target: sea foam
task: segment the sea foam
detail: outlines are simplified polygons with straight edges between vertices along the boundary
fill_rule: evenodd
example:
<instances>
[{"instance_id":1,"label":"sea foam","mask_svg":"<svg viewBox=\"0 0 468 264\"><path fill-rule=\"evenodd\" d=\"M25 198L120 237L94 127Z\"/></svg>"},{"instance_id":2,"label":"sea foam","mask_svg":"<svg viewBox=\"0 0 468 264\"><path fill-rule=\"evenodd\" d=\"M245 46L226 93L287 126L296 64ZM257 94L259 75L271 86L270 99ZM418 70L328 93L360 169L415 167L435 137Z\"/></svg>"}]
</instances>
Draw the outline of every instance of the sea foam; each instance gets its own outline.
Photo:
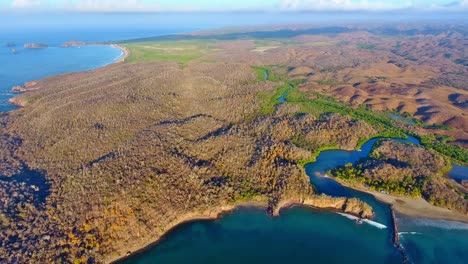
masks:
<instances>
[{"instance_id":1,"label":"sea foam","mask_svg":"<svg viewBox=\"0 0 468 264\"><path fill-rule=\"evenodd\" d=\"M378 228L380 229L384 229L388 227L387 226L377 222L366 219L362 219L358 217L349 214L341 213L337 213L349 219L357 221L362 221L368 224Z\"/></svg>"},{"instance_id":2,"label":"sea foam","mask_svg":"<svg viewBox=\"0 0 468 264\"><path fill-rule=\"evenodd\" d=\"M415 218L405 217L400 219L398 219L398 221L402 227L403 228L409 224L410 225L414 225L421 226L430 227L448 230L461 230L468 231L468 224L460 222L444 220L431 219L423 218Z\"/></svg>"}]
</instances>

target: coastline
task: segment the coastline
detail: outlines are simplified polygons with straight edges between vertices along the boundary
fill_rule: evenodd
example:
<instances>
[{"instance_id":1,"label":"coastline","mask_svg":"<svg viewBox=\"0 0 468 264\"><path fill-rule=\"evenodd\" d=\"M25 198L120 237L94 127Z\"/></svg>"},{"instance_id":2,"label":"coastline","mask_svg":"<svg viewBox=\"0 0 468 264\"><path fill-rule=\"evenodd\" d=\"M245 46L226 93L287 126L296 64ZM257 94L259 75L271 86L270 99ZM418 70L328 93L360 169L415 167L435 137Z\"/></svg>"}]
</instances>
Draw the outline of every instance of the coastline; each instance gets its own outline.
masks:
<instances>
[{"instance_id":1,"label":"coastline","mask_svg":"<svg viewBox=\"0 0 468 264\"><path fill-rule=\"evenodd\" d=\"M122 51L122 55L111 63L109 64L122 63L126 61L126 60L130 55L130 54L129 50L125 47L118 44L110 44L108 45L114 48L120 49ZM103 66L104 67L108 65Z\"/></svg>"},{"instance_id":2,"label":"coastline","mask_svg":"<svg viewBox=\"0 0 468 264\"><path fill-rule=\"evenodd\" d=\"M18 101L18 93L22 93L34 90L40 89L39 81L43 79L48 77L44 77L37 80L32 80L24 82L23 86L15 86L10 89L16 92L13 96L7 100L7 103L14 105L18 107L25 107L25 102ZM94 70L106 67L113 64L124 63L130 55L129 50L125 47L118 44L102 44L90 43L86 43L82 45L98 45L109 46L118 49L122 52L119 57L116 58L112 61L106 64L100 66L93 69ZM34 85L27 85L32 83ZM51 76L56 76L55 74Z\"/></svg>"},{"instance_id":3,"label":"coastline","mask_svg":"<svg viewBox=\"0 0 468 264\"><path fill-rule=\"evenodd\" d=\"M163 232L159 237L149 237L141 241L137 242L121 251L125 251L126 253L120 252L119 256L105 258L103 263L118 263L127 259L132 256L137 255L158 244L174 229L181 225L195 221L216 220L220 218L224 215L242 207L268 208L268 201L266 197L258 196L250 200L237 202L201 212L188 213L180 217L169 223ZM334 197L326 195L319 195L313 194L305 197L292 195L283 199L278 203L278 207L272 212L273 217L279 217L282 209L290 208L295 206L299 206L334 212L341 212L353 215L361 218L360 214L354 211L356 208L354 201L358 201L357 199L341 197ZM368 214L361 217L368 218L373 216ZM347 207L348 203L352 203L348 211Z\"/></svg>"},{"instance_id":4,"label":"coastline","mask_svg":"<svg viewBox=\"0 0 468 264\"><path fill-rule=\"evenodd\" d=\"M242 207L250 207L265 208L269 205L266 200L259 198L248 201L239 202L229 205L224 205L214 209L201 212L188 213L179 217L173 221L169 223L163 234L158 237L148 238L133 244L125 249L126 253L111 257L104 258L104 263L118 263L132 256L137 255L158 244L173 230L181 225L197 221L205 221L216 220L222 217L222 216Z\"/></svg>"},{"instance_id":5,"label":"coastline","mask_svg":"<svg viewBox=\"0 0 468 264\"><path fill-rule=\"evenodd\" d=\"M195 221L214 220L218 219L227 213L231 212L241 207L253 207L266 208L268 205L266 199L252 200L239 202L220 206L213 209L200 212L196 212L184 214L168 224L168 229L160 236L155 240L147 239L134 243L138 246L133 245L125 249L131 254L122 255L114 259L104 261L107 263L113 263L121 261L132 255L137 254L159 243L170 231L179 226L186 223ZM341 185L373 195L379 201L394 206L395 210L402 214L414 217L424 217L434 219L441 219L468 223L468 216L463 215L449 210L431 205L422 199L412 199L387 195L374 191L349 185L340 181ZM303 199L295 197L283 200L273 214L275 216L279 216L280 210L286 208L298 205L308 207L325 209L331 211L337 211L333 206L323 207L317 207L313 205L314 199ZM105 44L119 49L124 53L110 63L95 69L106 67L115 63L124 63L130 54L126 47L116 44ZM19 106L24 106L19 102L14 102L14 96L11 100Z\"/></svg>"},{"instance_id":6,"label":"coastline","mask_svg":"<svg viewBox=\"0 0 468 264\"><path fill-rule=\"evenodd\" d=\"M392 206L394 210L401 214L412 217L421 218L427 218L432 219L454 221L463 223L468 224L468 216L445 208L435 206L430 204L422 198L415 199L390 195L367 189L363 187L354 186L342 181L340 181L334 178L331 178L346 187L372 195L377 200L388 205Z\"/></svg>"}]
</instances>

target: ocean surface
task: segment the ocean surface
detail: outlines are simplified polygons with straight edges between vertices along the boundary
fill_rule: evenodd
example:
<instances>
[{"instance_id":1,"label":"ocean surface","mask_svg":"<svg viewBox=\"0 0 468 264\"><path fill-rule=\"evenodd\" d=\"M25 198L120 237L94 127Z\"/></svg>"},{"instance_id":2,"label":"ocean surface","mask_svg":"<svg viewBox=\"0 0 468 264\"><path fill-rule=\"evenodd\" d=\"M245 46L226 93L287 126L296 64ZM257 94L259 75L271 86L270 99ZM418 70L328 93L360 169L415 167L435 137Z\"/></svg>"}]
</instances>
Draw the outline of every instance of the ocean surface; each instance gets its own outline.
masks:
<instances>
[{"instance_id":1,"label":"ocean surface","mask_svg":"<svg viewBox=\"0 0 468 264\"><path fill-rule=\"evenodd\" d=\"M371 221L358 223L355 217L349 215L303 207L295 207L282 210L279 217L272 217L266 214L266 209L246 207L239 208L213 221L196 221L180 225L171 231L158 243L123 261L124 264L136 263L140 264L161 263L341 263L403 263L403 257L392 244L392 220L389 206L378 201L373 196L343 186L324 175L327 171L337 166L356 161L367 156L378 139L372 139L365 143L359 151L330 150L321 152L316 161L305 166L306 172L319 193L335 196L356 197L370 204L374 208L375 216ZM400 241L411 263L465 263L468 258L468 224L449 221L415 218L398 215L397 220L400 230ZM402 142L420 144L416 138L408 136L408 139L393 139Z\"/></svg>"},{"instance_id":2,"label":"ocean surface","mask_svg":"<svg viewBox=\"0 0 468 264\"><path fill-rule=\"evenodd\" d=\"M306 166L306 171L318 191L332 195L361 198L373 206L376 216L373 222L357 223L352 217L332 212L301 207L290 208L281 211L281 216L274 218L266 214L265 209L245 207L233 211L214 221L196 221L179 226L167 234L159 243L124 261L124 263L321 263L401 263L402 258L391 242L391 221L389 207L375 200L372 196L346 188L328 178L320 176L333 167L357 160L367 155L376 140L374 139L363 146L361 151L324 151L315 162ZM74 31L59 29L23 31L2 31L0 37L0 111L8 111L14 109L6 100L16 95L10 91L12 86L58 74L95 69L113 62L122 55L120 50L109 46L87 46L67 48L60 48L61 44L69 40L98 41L119 40L191 31L198 28L219 27L223 25L198 25L191 27L172 28L167 30L147 28L139 30L133 29L112 28L93 31ZM413 218L397 216L402 236L401 242L413 263L468 263L468 225L454 222ZM41 42L49 44L49 48L29 50L21 48L26 42ZM451 175L458 180L466 175L466 167L456 167ZM17 55L11 54L6 42L16 42ZM407 141L417 144L417 140L410 137Z\"/></svg>"},{"instance_id":3,"label":"ocean surface","mask_svg":"<svg viewBox=\"0 0 468 264\"><path fill-rule=\"evenodd\" d=\"M64 43L71 40L75 40L93 42L99 42L120 40L185 32L190 31L190 27L170 29L125 29L113 28L82 31L84 30L67 30L54 28L38 30L37 29L26 32L22 30L5 30L0 33L0 112L12 110L16 107L6 102L16 94L10 90L13 86L22 85L28 81L32 81L59 74L96 69L111 63L119 59L123 54L121 50L110 46L98 45L65 48L59 47ZM41 49L24 49L23 44L32 42L46 43L49 47ZM6 47L9 42L15 43L15 47ZM16 54L11 53L12 48L16 50Z\"/></svg>"}]
</instances>

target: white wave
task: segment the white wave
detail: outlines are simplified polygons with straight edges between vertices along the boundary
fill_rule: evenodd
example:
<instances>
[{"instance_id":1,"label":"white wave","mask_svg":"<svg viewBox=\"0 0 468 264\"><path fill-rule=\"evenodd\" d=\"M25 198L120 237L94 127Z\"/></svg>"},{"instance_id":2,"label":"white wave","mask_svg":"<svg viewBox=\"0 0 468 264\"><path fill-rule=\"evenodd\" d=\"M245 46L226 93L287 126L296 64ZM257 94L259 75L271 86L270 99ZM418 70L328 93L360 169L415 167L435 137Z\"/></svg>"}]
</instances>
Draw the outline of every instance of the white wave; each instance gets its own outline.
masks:
<instances>
[{"instance_id":1,"label":"white wave","mask_svg":"<svg viewBox=\"0 0 468 264\"><path fill-rule=\"evenodd\" d=\"M120 50L120 54L113 60L113 64L114 63L121 59L124 55L125 54L124 51Z\"/></svg>"},{"instance_id":2,"label":"white wave","mask_svg":"<svg viewBox=\"0 0 468 264\"><path fill-rule=\"evenodd\" d=\"M371 225L380 229L384 229L388 227L380 223L366 219L362 219L358 217L351 215L343 213L337 213L349 219L357 221L361 221Z\"/></svg>"},{"instance_id":3,"label":"white wave","mask_svg":"<svg viewBox=\"0 0 468 264\"><path fill-rule=\"evenodd\" d=\"M384 229L388 227L387 226L377 222L366 219L363 219L363 221L380 229Z\"/></svg>"},{"instance_id":4,"label":"white wave","mask_svg":"<svg viewBox=\"0 0 468 264\"><path fill-rule=\"evenodd\" d=\"M419 218L403 217L405 218L398 219L398 223L404 228L404 226L411 225L436 228L448 230L459 230L468 231L468 224L460 222L445 220L430 219L424 218Z\"/></svg>"},{"instance_id":5,"label":"white wave","mask_svg":"<svg viewBox=\"0 0 468 264\"><path fill-rule=\"evenodd\" d=\"M421 234L423 233L415 232L401 232L397 233L401 236L401 235L410 234L414 234L412 235L417 234Z\"/></svg>"},{"instance_id":6,"label":"white wave","mask_svg":"<svg viewBox=\"0 0 468 264\"><path fill-rule=\"evenodd\" d=\"M354 220L360 220L360 218L349 214L342 213L338 213L338 214L343 216L349 219Z\"/></svg>"}]
</instances>

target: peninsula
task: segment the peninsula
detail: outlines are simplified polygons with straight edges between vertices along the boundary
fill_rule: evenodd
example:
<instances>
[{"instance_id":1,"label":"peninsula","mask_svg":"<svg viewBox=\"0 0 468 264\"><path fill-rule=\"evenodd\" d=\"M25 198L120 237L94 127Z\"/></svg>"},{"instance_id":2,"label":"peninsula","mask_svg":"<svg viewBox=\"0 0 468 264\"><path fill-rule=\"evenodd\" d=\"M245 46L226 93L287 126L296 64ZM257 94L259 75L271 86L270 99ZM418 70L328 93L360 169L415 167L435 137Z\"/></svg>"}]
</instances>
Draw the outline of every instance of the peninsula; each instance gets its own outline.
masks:
<instances>
[{"instance_id":1,"label":"peninsula","mask_svg":"<svg viewBox=\"0 0 468 264\"><path fill-rule=\"evenodd\" d=\"M463 28L453 28L450 35L438 28L417 28L402 27L389 29L376 27L313 28L307 27L251 31L201 32L110 43L124 50L126 60L92 71L66 74L35 81L34 88L25 90L12 100L23 107L0 116L0 185L0 260L7 262L112 262L153 243L178 224L197 219L212 219L239 206L252 205L265 207L268 213L278 215L281 208L296 204L344 212L363 218L372 218L373 212L369 205L355 198L335 197L318 194L304 170L304 165L315 161L321 151L333 149L355 150L371 138L404 138L409 134L419 139L421 146L385 141L379 142L368 157L356 163L333 169L330 175L354 188L377 195L385 193L398 210L399 200L423 199L458 217L444 217L467 222L467 194L462 185L444 178L452 163L468 164L468 118L459 97L468 96L467 74L450 74L468 70L456 60L462 57ZM410 47L433 43L434 39L452 44L435 47L430 56Z\"/></svg>"}]
</instances>

